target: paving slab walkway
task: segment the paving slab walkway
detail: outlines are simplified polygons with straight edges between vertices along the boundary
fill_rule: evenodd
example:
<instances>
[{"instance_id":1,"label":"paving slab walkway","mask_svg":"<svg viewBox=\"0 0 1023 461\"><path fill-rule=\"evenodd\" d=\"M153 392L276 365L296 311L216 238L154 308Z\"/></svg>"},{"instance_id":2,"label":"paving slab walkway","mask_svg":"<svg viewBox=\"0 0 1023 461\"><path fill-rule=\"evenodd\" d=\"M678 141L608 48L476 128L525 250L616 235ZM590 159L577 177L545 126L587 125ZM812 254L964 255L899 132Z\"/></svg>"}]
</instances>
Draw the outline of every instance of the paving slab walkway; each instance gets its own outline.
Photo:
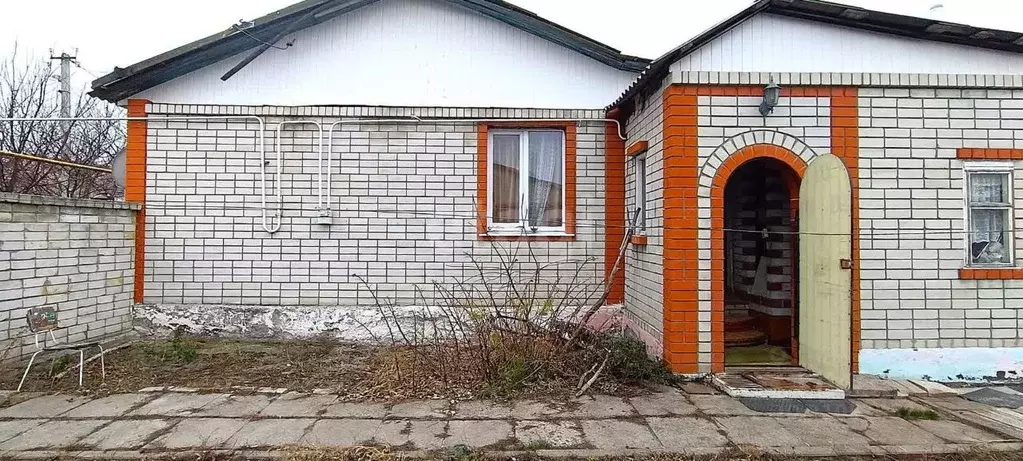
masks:
<instances>
[{"instance_id":1,"label":"paving slab walkway","mask_svg":"<svg viewBox=\"0 0 1023 461\"><path fill-rule=\"evenodd\" d=\"M1013 431L1017 419L1023 421L1023 410L989 407L951 395L913 399L853 399L854 410L845 414L804 411L800 413L761 413L728 396L664 389L650 394L626 399L598 394L568 401L523 400L511 402L469 401L416 401L393 404L340 402L335 396L310 394L206 394L190 392L146 392L113 395L95 399L70 395L12 395L0 407L0 456L35 457L60 453L85 457L130 459L167 451L216 451L270 454L284 446L335 447L369 444L385 445L400 451L435 451L461 446L487 451L534 451L549 455L591 456L605 454L661 452L709 454L738 449L790 455L826 456L830 455L927 454L974 449L1023 450L1023 430ZM936 410L941 419L912 421L894 416L900 408Z\"/></svg>"}]
</instances>

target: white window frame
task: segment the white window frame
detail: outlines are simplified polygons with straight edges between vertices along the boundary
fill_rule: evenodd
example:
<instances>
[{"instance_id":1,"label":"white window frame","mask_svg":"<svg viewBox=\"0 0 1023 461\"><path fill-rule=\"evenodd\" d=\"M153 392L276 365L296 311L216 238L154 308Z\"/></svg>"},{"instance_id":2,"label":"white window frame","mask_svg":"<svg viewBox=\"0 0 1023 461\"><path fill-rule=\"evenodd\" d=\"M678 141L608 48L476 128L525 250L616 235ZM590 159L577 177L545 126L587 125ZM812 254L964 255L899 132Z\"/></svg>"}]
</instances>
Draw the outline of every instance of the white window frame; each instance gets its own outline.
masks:
<instances>
[{"instance_id":1,"label":"white window frame","mask_svg":"<svg viewBox=\"0 0 1023 461\"><path fill-rule=\"evenodd\" d=\"M647 229L648 204L647 187L647 159L646 154L641 154L634 157L634 195L635 207L640 210L635 226L633 230L635 235L646 235ZM629 215L628 220L634 217Z\"/></svg>"},{"instance_id":2,"label":"white window frame","mask_svg":"<svg viewBox=\"0 0 1023 461\"><path fill-rule=\"evenodd\" d=\"M567 236L568 186L566 179L567 169L567 137L564 130L546 128L528 129L488 129L487 160L487 214L488 234L495 235L560 236ZM524 199L522 194L528 197L530 175L528 170L529 162L528 136L529 132L558 133L562 139L561 147L562 173L561 181L562 191L562 214L561 219L562 225L554 227L550 226L538 227L535 232L528 224L528 217L527 212L528 198ZM493 200L494 196L493 181L494 176L493 169L495 157L493 151L494 144L493 136L514 134L519 136L520 173L519 180L520 201L519 206L520 220L516 223L495 223L493 219L494 209Z\"/></svg>"},{"instance_id":3,"label":"white window frame","mask_svg":"<svg viewBox=\"0 0 1023 461\"><path fill-rule=\"evenodd\" d=\"M1014 163L1010 161L967 161L963 163L964 173L963 179L964 215L965 219L964 226L964 233L965 263L967 267L1016 267L1015 249L1014 176ZM1005 245L1010 257L1009 263L977 263L973 262L972 237L972 221L971 210L975 207L971 204L970 181L973 174L1001 174L1007 176L1007 200L1008 204L1007 229L1009 236ZM1004 207L993 207L999 209L1007 209Z\"/></svg>"}]
</instances>

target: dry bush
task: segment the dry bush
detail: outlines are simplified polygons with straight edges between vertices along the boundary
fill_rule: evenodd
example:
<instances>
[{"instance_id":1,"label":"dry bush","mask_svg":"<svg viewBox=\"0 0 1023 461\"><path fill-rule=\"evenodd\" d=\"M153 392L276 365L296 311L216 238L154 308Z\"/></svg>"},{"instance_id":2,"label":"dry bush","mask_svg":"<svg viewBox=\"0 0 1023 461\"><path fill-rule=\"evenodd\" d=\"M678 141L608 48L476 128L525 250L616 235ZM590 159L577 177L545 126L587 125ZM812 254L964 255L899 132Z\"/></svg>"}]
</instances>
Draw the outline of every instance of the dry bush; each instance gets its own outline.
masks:
<instances>
[{"instance_id":1,"label":"dry bush","mask_svg":"<svg viewBox=\"0 0 1023 461\"><path fill-rule=\"evenodd\" d=\"M620 328L605 325L588 328L587 323L605 303L609 294L607 280L620 268L631 232L627 232L611 276L605 279L602 265L594 258L575 260L541 261L528 238L505 247L493 242L488 256L468 255L472 274L464 279L432 283L429 291L434 294L429 301L420 289L420 307L409 317L407 310L375 292L367 280L355 275L373 294L376 306L387 325L388 335L378 340L392 346L385 356L379 357L378 378L380 388L392 391L391 397L418 397L442 394L446 396L506 395L527 389L534 392L581 393L600 383L631 384L667 376L662 366L648 359L643 344L627 337Z\"/></svg>"}]
</instances>

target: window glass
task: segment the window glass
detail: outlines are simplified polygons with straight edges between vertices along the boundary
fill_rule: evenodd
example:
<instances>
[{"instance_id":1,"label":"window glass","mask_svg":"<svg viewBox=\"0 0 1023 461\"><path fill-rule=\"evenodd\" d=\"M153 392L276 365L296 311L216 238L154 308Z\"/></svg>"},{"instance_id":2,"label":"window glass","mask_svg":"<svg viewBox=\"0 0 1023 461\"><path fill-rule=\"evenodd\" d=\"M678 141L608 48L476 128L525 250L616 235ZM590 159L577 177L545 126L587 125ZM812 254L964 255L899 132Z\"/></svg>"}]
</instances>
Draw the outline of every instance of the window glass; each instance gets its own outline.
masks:
<instances>
[{"instance_id":1,"label":"window glass","mask_svg":"<svg viewBox=\"0 0 1023 461\"><path fill-rule=\"evenodd\" d=\"M563 175L563 134L559 132L545 131L532 131L528 133L529 170L528 223L530 227L559 227L563 225L562 217L564 212Z\"/></svg>"},{"instance_id":2,"label":"window glass","mask_svg":"<svg viewBox=\"0 0 1023 461\"><path fill-rule=\"evenodd\" d=\"M1008 264L1012 263L1011 246L1011 210L1009 188L1011 180L1009 173L981 172L974 172L968 174L969 253L970 263L978 265L995 264Z\"/></svg>"},{"instance_id":3,"label":"window glass","mask_svg":"<svg viewBox=\"0 0 1023 461\"><path fill-rule=\"evenodd\" d=\"M491 187L493 223L516 223L520 221L519 205L520 171L520 137L516 134L495 134L492 138L492 167L491 172L492 178Z\"/></svg>"}]
</instances>

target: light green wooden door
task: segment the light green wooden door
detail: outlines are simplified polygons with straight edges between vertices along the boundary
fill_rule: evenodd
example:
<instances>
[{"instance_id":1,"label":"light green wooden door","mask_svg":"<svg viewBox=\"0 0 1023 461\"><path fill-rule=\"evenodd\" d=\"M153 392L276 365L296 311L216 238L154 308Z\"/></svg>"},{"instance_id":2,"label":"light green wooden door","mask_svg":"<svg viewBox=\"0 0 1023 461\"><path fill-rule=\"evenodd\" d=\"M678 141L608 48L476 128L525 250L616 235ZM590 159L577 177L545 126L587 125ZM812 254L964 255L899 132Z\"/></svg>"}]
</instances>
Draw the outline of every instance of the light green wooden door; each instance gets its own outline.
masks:
<instances>
[{"instance_id":1,"label":"light green wooden door","mask_svg":"<svg viewBox=\"0 0 1023 461\"><path fill-rule=\"evenodd\" d=\"M851 387L851 269L845 268L851 260L852 201L850 178L843 162L835 155L825 154L814 159L808 166L801 183L799 197L799 298L798 303L799 359L800 365L847 389Z\"/></svg>"}]
</instances>

